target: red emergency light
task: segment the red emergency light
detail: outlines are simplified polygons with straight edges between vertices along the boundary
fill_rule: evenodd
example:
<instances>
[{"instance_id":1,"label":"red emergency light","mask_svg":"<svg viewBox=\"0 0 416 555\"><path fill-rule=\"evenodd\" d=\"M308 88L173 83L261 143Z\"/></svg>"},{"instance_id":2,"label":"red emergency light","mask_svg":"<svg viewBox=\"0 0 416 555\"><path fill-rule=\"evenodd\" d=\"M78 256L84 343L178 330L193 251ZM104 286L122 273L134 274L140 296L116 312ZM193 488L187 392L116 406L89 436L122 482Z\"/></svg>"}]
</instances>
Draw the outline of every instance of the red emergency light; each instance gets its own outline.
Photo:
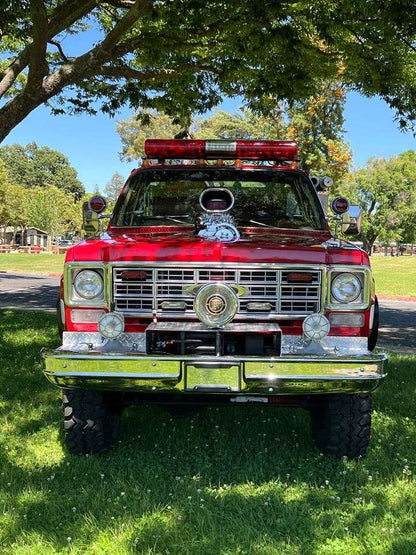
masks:
<instances>
[{"instance_id":1,"label":"red emergency light","mask_svg":"<svg viewBox=\"0 0 416 555\"><path fill-rule=\"evenodd\" d=\"M298 151L298 144L294 141L264 141L246 140L242 141L222 140L175 140L147 139L145 142L145 152L148 158L154 159L230 159L274 161L292 161L296 160Z\"/></svg>"}]
</instances>

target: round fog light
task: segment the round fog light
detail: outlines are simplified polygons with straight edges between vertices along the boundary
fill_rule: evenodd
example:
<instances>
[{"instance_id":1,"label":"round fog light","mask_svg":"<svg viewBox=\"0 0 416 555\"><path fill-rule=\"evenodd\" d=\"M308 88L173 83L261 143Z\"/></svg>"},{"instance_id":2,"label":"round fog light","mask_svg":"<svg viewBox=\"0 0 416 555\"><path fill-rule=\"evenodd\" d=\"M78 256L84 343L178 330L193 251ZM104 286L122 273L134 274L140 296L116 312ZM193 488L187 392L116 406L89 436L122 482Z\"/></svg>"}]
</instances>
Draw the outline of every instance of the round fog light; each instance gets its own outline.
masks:
<instances>
[{"instance_id":1,"label":"round fog light","mask_svg":"<svg viewBox=\"0 0 416 555\"><path fill-rule=\"evenodd\" d=\"M103 337L110 339L115 339L120 336L124 329L124 318L122 314L111 312L106 314L101 317L98 323L98 327L99 331Z\"/></svg>"},{"instance_id":2,"label":"round fog light","mask_svg":"<svg viewBox=\"0 0 416 555\"><path fill-rule=\"evenodd\" d=\"M317 314L312 314L306 317L302 325L303 332L305 337L312 340L320 340L327 336L329 332L330 328L330 324L327 318L323 314L315 313Z\"/></svg>"}]
</instances>

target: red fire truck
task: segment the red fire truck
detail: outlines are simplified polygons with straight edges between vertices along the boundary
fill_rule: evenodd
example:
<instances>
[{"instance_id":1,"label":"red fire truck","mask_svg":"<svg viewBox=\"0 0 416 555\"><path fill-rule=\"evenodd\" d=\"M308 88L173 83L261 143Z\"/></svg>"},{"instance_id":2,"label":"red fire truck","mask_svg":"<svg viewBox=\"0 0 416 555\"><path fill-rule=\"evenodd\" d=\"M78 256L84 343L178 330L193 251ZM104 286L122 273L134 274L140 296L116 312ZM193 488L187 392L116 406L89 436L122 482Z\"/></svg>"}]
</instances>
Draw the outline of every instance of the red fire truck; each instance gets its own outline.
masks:
<instances>
[{"instance_id":1,"label":"red fire truck","mask_svg":"<svg viewBox=\"0 0 416 555\"><path fill-rule=\"evenodd\" d=\"M326 217L324 207L331 179L309 175L297 167L297 143L289 141L146 140L146 156L140 168L131 173L119 197L105 232L98 230L106 202L101 197L91 199L84 213L87 239L67 251L57 315L64 340L57 350L43 352L45 376L63 390L63 416L67 448L74 454L106 452L118 434L122 409L131 404L154 403L180 416L210 405L242 406L252 404L294 406L310 411L312 435L319 450L329 456L353 458L366 455L371 429L371 393L384 377L385 354L375 352L378 323L378 308L368 254L340 236L359 232L361 210L340 196L331 201L333 217ZM334 222L336 233L330 233L329 220Z\"/></svg>"}]
</instances>

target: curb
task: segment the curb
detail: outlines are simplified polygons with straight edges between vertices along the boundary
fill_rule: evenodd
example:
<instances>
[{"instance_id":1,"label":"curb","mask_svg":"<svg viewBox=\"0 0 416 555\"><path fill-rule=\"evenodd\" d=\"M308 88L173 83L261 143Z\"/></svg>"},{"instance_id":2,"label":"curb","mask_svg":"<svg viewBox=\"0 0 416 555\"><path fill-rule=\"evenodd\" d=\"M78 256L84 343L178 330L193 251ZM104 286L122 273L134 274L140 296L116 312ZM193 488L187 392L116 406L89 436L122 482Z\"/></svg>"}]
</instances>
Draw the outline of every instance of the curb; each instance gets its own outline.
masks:
<instances>
[{"instance_id":1,"label":"curb","mask_svg":"<svg viewBox=\"0 0 416 555\"><path fill-rule=\"evenodd\" d=\"M416 304L416 298L412 297L398 296L395 297L391 296L379 296L377 295L378 300L381 301L387 301L406 302L415 302Z\"/></svg>"},{"instance_id":2,"label":"curb","mask_svg":"<svg viewBox=\"0 0 416 555\"><path fill-rule=\"evenodd\" d=\"M391 352L395 354L408 355L416 355L416 350L414 347L413 349L390 344L381 343L377 343L377 350L385 350Z\"/></svg>"}]
</instances>

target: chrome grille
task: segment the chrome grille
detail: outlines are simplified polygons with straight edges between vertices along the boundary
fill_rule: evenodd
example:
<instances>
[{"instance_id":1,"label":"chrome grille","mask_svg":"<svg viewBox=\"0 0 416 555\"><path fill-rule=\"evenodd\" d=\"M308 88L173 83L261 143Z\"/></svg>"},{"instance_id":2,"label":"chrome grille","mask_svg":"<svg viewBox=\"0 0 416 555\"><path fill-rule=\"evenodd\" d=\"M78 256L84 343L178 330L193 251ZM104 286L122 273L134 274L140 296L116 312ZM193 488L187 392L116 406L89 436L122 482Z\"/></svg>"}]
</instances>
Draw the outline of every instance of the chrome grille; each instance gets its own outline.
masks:
<instances>
[{"instance_id":1,"label":"chrome grille","mask_svg":"<svg viewBox=\"0 0 416 555\"><path fill-rule=\"evenodd\" d=\"M304 268L288 269L241 268L235 267L231 268L147 267L113 267L113 293L114 309L126 314L145 315L149 316L155 308L159 313L178 318L195 318L193 307L194 298L188 290L190 286L215 281L219 281L240 286L246 291L239 299L239 309L237 318L274 318L279 315L289 317L294 315L301 316L319 310L321 301L322 274L321 270ZM289 276L295 272L307 273L310 277L307 283L292 283ZM271 310L254 312L247 307L250 301L256 303L269 303ZM182 301L185 307L181 310L169 307L169 301Z\"/></svg>"}]
</instances>

